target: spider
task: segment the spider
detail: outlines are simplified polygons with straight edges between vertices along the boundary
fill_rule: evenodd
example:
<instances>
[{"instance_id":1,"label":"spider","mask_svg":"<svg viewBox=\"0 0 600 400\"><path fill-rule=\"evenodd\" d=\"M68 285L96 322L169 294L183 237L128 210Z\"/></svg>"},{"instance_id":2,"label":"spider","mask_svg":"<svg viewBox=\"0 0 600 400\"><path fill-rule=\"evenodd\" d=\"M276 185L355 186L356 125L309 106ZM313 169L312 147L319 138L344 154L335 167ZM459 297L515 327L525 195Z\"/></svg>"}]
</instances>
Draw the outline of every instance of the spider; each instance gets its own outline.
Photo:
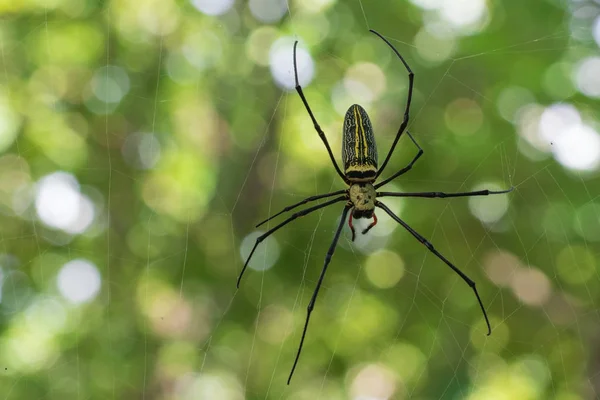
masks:
<instances>
[{"instance_id":1,"label":"spider","mask_svg":"<svg viewBox=\"0 0 600 400\"><path fill-rule=\"evenodd\" d=\"M238 289L243 275L258 245L269 236L295 219L340 202L346 202L341 217L325 259L318 281L307 308L307 315L297 353L287 381L289 385L300 357L310 318L326 272L336 247L344 224L350 211L348 222L352 235L352 242L355 238L355 230L352 219L363 218L374 220L361 233L365 234L377 224L375 208L381 209L405 229L431 252L463 279L474 292L486 322L488 330L487 336L491 334L491 326L474 281L465 274L434 248L430 242L396 215L377 198L390 197L449 198L454 197L483 196L507 193L513 190L513 187L503 191L482 190L467 192L448 193L440 192L380 192L376 190L409 171L424 152L407 129L412 96L414 75L410 67L392 44L376 31L370 30L387 44L401 61L408 73L409 85L404 117L389 151L379 170L377 151L373 129L368 115L364 108L357 104L351 105L344 117L342 148L343 174L338 165L326 137L318 123L299 84L296 57L296 48L299 41L295 41L293 49L293 60L295 80L295 87L313 123L314 127L325 146L336 171L349 188L310 197L287 207L255 226L258 227L270 220L301 205L317 200L334 196L338 197L295 213L285 220L258 237L245 263L237 281ZM376 183L377 179L385 169L398 141L405 131L418 151L410 163L383 181Z\"/></svg>"}]
</instances>

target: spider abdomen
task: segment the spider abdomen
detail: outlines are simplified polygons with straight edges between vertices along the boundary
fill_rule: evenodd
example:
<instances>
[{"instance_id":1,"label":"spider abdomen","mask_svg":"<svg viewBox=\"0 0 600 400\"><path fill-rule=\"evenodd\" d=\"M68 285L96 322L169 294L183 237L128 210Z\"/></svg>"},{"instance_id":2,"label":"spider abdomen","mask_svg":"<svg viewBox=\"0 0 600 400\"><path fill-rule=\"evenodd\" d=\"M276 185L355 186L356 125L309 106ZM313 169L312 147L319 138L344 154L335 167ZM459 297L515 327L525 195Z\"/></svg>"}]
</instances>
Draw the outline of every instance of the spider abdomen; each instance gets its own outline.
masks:
<instances>
[{"instance_id":1,"label":"spider abdomen","mask_svg":"<svg viewBox=\"0 0 600 400\"><path fill-rule=\"evenodd\" d=\"M354 104L347 111L344 119L342 149L342 157L345 175L350 182L370 182L374 180L377 174L377 150L371 122L367 112L359 104Z\"/></svg>"}]
</instances>

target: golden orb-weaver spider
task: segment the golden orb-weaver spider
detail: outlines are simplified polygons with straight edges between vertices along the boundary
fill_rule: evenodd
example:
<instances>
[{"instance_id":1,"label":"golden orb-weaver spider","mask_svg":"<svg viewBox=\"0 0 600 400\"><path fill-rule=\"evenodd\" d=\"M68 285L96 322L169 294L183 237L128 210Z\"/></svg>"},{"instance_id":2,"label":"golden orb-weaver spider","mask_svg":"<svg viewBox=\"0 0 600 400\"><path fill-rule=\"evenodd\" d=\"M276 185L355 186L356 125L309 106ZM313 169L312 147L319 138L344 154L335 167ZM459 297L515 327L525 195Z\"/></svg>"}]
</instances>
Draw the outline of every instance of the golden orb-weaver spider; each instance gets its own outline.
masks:
<instances>
[{"instance_id":1,"label":"golden orb-weaver spider","mask_svg":"<svg viewBox=\"0 0 600 400\"><path fill-rule=\"evenodd\" d=\"M375 207L380 208L404 228L431 252L445 263L471 287L478 301L487 325L488 335L492 334L488 317L476 287L476 283L437 251L431 243L396 215L384 204L377 199L381 197L409 197L440 198L478 196L508 193L514 189L499 191L484 190L454 193L432 192L421 192L401 193L376 191L381 187L410 170L424 152L406 128L409 120L409 111L412 97L414 74L406 62L392 44L376 31L370 30L387 44L399 58L408 72L409 85L404 117L389 151L379 170L376 143L368 113L360 105L354 104L347 111L344 119L342 147L343 174L334 157L325 135L314 116L299 84L296 57L297 40L294 44L293 56L295 87L314 125L328 152L337 173L348 186L347 189L309 197L284 209L255 226L258 227L281 214L309 202L333 196L340 196L321 204L308 208L296 213L258 237L246 261L237 281L237 288L254 252L259 244L273 233L297 218L339 202L346 201L334 238L325 257L324 264L307 309L307 315L302 335L295 359L287 383L289 384L299 360L311 315L327 269L338 242L342 229L349 211L352 210L348 221L352 234L352 242L355 238L355 230L352 222L353 218L373 218L373 222L361 232L365 234L376 225ZM388 178L378 183L375 182L387 165L398 141L405 131L418 150L410 163Z\"/></svg>"}]
</instances>

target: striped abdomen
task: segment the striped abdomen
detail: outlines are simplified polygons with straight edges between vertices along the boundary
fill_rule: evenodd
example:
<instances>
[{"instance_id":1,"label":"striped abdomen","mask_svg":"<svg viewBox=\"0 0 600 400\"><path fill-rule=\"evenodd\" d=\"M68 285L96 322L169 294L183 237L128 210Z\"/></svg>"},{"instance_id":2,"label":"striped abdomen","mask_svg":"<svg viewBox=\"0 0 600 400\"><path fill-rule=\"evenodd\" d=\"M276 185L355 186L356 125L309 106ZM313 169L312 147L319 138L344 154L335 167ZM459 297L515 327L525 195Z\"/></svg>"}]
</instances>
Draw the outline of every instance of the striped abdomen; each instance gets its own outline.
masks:
<instances>
[{"instance_id":1,"label":"striped abdomen","mask_svg":"<svg viewBox=\"0 0 600 400\"><path fill-rule=\"evenodd\" d=\"M375 140L371 123L367 112L359 105L355 104L350 107L346 113L344 120L342 148L342 156L345 174L350 181L355 182L373 181L377 173L377 152Z\"/></svg>"}]
</instances>

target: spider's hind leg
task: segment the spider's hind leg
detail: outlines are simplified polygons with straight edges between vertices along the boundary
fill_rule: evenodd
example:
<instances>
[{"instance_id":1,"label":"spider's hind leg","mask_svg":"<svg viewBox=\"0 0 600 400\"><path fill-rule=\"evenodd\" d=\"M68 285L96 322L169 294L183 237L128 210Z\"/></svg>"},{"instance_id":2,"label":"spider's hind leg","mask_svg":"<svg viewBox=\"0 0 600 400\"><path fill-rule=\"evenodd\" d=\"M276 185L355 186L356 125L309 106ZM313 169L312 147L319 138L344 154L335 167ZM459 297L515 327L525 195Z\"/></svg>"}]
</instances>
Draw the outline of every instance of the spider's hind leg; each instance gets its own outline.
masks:
<instances>
[{"instance_id":1,"label":"spider's hind leg","mask_svg":"<svg viewBox=\"0 0 600 400\"><path fill-rule=\"evenodd\" d=\"M373 215L373 222L365 229L362 232L363 235L367 233L370 230L376 225L378 221L376 216L374 212Z\"/></svg>"},{"instance_id":2,"label":"spider's hind leg","mask_svg":"<svg viewBox=\"0 0 600 400\"><path fill-rule=\"evenodd\" d=\"M351 239L353 243L355 240L356 235L355 233L355 229L353 225L353 216L351 212L350 214L348 223L352 234L352 238Z\"/></svg>"}]
</instances>

